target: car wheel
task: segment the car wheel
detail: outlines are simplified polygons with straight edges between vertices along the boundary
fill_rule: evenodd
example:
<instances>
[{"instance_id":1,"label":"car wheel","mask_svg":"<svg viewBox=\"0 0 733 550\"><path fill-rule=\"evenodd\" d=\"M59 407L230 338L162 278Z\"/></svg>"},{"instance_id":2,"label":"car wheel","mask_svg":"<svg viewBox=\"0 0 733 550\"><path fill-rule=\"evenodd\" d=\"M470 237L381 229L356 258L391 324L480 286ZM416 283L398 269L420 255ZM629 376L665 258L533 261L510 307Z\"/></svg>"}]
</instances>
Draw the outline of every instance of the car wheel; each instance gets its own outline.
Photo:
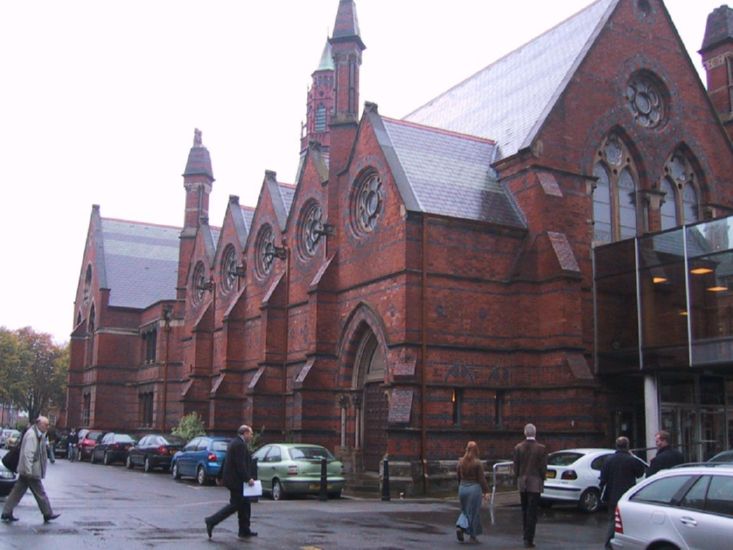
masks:
<instances>
[{"instance_id":1,"label":"car wheel","mask_svg":"<svg viewBox=\"0 0 733 550\"><path fill-rule=\"evenodd\" d=\"M273 500L277 501L281 500L285 498L285 493L279 480L273 480L272 484L272 488L271 495Z\"/></svg>"},{"instance_id":2,"label":"car wheel","mask_svg":"<svg viewBox=\"0 0 733 550\"><path fill-rule=\"evenodd\" d=\"M128 454L125 464L127 469L133 469L134 465L130 456Z\"/></svg>"},{"instance_id":3,"label":"car wheel","mask_svg":"<svg viewBox=\"0 0 733 550\"><path fill-rule=\"evenodd\" d=\"M331 492L328 493L328 497L333 499L337 499L341 498L342 494L342 492L340 489L339 491Z\"/></svg>"},{"instance_id":4,"label":"car wheel","mask_svg":"<svg viewBox=\"0 0 733 550\"><path fill-rule=\"evenodd\" d=\"M578 504L580 510L587 513L592 513L597 511L600 507L601 503L599 490L593 488L588 488L581 495Z\"/></svg>"},{"instance_id":5,"label":"car wheel","mask_svg":"<svg viewBox=\"0 0 733 550\"><path fill-rule=\"evenodd\" d=\"M208 480L205 470L203 466L199 466L197 470L197 474L196 478L199 485L203 486L207 484Z\"/></svg>"},{"instance_id":6,"label":"car wheel","mask_svg":"<svg viewBox=\"0 0 733 550\"><path fill-rule=\"evenodd\" d=\"M90 462L91 464L95 464L96 462L95 454L93 451L90 456Z\"/></svg>"},{"instance_id":7,"label":"car wheel","mask_svg":"<svg viewBox=\"0 0 733 550\"><path fill-rule=\"evenodd\" d=\"M105 465L109 465L110 463L110 457L108 452L105 452L103 456L103 464Z\"/></svg>"},{"instance_id":8,"label":"car wheel","mask_svg":"<svg viewBox=\"0 0 733 550\"><path fill-rule=\"evenodd\" d=\"M676 546L671 544L663 544L654 547L654 550L678 550L680 549Z\"/></svg>"},{"instance_id":9,"label":"car wheel","mask_svg":"<svg viewBox=\"0 0 733 550\"><path fill-rule=\"evenodd\" d=\"M145 457L144 462L144 472L148 473L152 471L152 465L151 465L149 457Z\"/></svg>"},{"instance_id":10,"label":"car wheel","mask_svg":"<svg viewBox=\"0 0 733 550\"><path fill-rule=\"evenodd\" d=\"M180 480L181 476L179 472L178 465L177 463L173 463L171 467L171 476L176 480Z\"/></svg>"}]
</instances>

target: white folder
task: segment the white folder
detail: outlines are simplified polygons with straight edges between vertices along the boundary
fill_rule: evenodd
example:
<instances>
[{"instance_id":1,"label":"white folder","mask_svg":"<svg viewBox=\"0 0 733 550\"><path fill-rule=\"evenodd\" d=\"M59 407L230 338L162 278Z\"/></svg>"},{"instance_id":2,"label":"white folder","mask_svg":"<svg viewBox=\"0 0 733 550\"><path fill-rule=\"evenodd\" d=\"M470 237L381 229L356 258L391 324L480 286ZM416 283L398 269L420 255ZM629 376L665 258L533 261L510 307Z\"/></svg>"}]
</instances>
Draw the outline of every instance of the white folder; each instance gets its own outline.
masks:
<instances>
[{"instance_id":1,"label":"white folder","mask_svg":"<svg viewBox=\"0 0 733 550\"><path fill-rule=\"evenodd\" d=\"M243 487L243 497L255 497L262 496L262 486L260 480L255 480L253 485L251 486L245 483Z\"/></svg>"}]
</instances>

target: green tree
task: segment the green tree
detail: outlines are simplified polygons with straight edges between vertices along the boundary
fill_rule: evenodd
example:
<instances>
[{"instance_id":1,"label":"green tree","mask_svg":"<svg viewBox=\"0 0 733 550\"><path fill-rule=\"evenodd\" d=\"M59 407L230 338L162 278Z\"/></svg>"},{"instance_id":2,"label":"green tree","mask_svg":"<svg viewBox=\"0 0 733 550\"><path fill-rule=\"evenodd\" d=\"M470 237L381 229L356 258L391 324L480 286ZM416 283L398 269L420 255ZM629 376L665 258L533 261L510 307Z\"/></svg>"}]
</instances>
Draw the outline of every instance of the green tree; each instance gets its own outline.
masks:
<instances>
[{"instance_id":1,"label":"green tree","mask_svg":"<svg viewBox=\"0 0 733 550\"><path fill-rule=\"evenodd\" d=\"M182 417L179 421L178 425L172 430L172 434L180 437L188 441L197 436L204 435L205 433L205 426L202 419L197 412L192 412Z\"/></svg>"},{"instance_id":2,"label":"green tree","mask_svg":"<svg viewBox=\"0 0 733 550\"><path fill-rule=\"evenodd\" d=\"M66 390L69 356L68 345L60 346L56 345L49 334L35 332L32 328L28 327L12 331L2 327L0 331L0 395L3 399L11 402L19 408L28 411L29 419L33 419L47 410L50 405L63 405Z\"/></svg>"}]
</instances>

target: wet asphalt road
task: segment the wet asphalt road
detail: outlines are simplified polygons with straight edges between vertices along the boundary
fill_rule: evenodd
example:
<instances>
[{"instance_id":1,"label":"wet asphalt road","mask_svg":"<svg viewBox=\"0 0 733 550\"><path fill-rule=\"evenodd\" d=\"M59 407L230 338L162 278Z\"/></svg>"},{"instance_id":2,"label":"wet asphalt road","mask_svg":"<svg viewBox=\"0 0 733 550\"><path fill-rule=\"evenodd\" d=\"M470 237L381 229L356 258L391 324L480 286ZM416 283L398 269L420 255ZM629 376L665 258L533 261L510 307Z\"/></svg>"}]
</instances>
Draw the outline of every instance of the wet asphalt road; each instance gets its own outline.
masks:
<instances>
[{"instance_id":1,"label":"wet asphalt road","mask_svg":"<svg viewBox=\"0 0 733 550\"><path fill-rule=\"evenodd\" d=\"M522 548L520 510L515 504L497 507L495 525L490 525L488 510L484 511L484 532L479 545L459 544L453 527L458 511L457 500L417 499L394 500L390 502L359 498L346 498L324 502L309 498L276 502L266 499L252 505L252 527L260 536L249 540L238 540L236 515L216 527L212 541L207 538L203 518L226 503L229 493L222 487L199 487L191 480L173 481L167 473L158 472L146 474L139 470L129 471L121 466L103 466L57 460L49 469L45 485L55 511L63 514L55 522L44 524L32 495L28 492L14 512L22 520L12 524L0 523L0 549L117 549L172 548L212 550L234 548L290 549L420 549L474 547L509 550ZM603 548L606 513L587 515L565 506L542 511L536 537L537 548L554 550Z\"/></svg>"}]
</instances>

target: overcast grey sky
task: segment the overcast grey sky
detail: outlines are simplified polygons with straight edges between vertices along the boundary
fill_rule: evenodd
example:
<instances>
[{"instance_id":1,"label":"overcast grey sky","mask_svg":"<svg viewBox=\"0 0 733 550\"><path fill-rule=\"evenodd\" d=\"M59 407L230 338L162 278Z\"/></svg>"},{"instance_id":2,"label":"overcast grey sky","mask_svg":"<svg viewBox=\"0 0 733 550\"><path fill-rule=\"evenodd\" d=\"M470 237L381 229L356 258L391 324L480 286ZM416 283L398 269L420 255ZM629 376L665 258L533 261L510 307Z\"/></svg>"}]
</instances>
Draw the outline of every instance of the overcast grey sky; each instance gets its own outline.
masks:
<instances>
[{"instance_id":1,"label":"overcast grey sky","mask_svg":"<svg viewBox=\"0 0 733 550\"><path fill-rule=\"evenodd\" d=\"M338 0L282 0L276 1L194 0L0 0L0 73L3 85L0 94L0 141L5 213L0 218L4 262L0 274L0 325L13 329L28 325L53 335L58 342L67 340L72 327L73 303L92 204L100 204L102 216L180 226L183 219L182 173L196 126L203 131L203 142L210 151L216 180L211 200L211 224L220 226L229 194L239 195L241 204L255 205L265 169L277 171L279 181L293 182L298 159L300 126L305 114L306 91L335 17ZM360 100L378 103L381 114L398 118L588 5L589 0L356 0L361 32L367 48L362 59ZM667 6L696 67L701 68L699 54L706 18L721 0L667 0Z\"/></svg>"}]
</instances>

